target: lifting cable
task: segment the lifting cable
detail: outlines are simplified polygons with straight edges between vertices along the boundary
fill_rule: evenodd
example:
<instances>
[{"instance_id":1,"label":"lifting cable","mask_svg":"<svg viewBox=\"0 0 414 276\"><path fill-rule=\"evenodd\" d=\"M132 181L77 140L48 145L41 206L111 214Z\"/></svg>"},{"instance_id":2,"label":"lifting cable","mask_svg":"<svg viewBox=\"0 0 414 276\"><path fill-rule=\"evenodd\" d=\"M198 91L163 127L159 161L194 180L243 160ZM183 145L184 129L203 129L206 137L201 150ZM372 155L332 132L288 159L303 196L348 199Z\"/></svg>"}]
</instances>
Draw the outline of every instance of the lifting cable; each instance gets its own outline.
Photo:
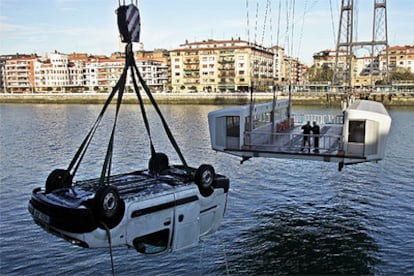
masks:
<instances>
[{"instance_id":1,"label":"lifting cable","mask_svg":"<svg viewBox=\"0 0 414 276\"><path fill-rule=\"evenodd\" d=\"M101 227L102 225L106 233L108 241L109 253L110 253L111 265L112 275L115 276L115 270L113 257L112 244L111 233L109 227L102 221L100 221Z\"/></svg>"},{"instance_id":2,"label":"lifting cable","mask_svg":"<svg viewBox=\"0 0 414 276\"><path fill-rule=\"evenodd\" d=\"M99 183L104 186L107 179L108 181L111 174L112 160L115 136L115 132L127 78L128 69L130 68L134 89L141 109L142 116L150 143L151 157L155 157L156 153L152 139L151 132L142 97L139 91L136 77L143 88L150 101L160 118L165 131L168 138L179 157L189 178L193 176L175 139L167 123L154 99L150 90L145 81L142 77L136 65L132 48L132 42L139 41L140 24L139 17L139 10L133 5L131 0L131 5L125 7L125 0L123 1L124 7L119 0L118 26L120 29L122 41L127 43L125 50L125 64L120 78L112 90L95 122L75 154L68 168L68 171L72 179L75 175L98 127L109 105L118 92L118 95L113 125L107 149ZM133 22L132 30L127 28L131 27L124 17L128 11L135 15L138 20ZM124 23L128 23L128 26L124 26Z\"/></svg>"},{"instance_id":3,"label":"lifting cable","mask_svg":"<svg viewBox=\"0 0 414 276\"><path fill-rule=\"evenodd\" d=\"M134 88L134 90L136 94L140 105L142 117L144 122L145 128L146 128L150 143L151 156L152 155L153 157L156 153L153 143L152 139L151 132L147 116L145 110L145 108L141 94L139 93L139 89L137 84L135 75L133 69L132 65L130 68L132 70L130 70L133 82Z\"/></svg>"},{"instance_id":4,"label":"lifting cable","mask_svg":"<svg viewBox=\"0 0 414 276\"><path fill-rule=\"evenodd\" d=\"M118 118L126 81L128 69L130 68L134 89L139 102L144 123L150 142L151 156L154 156L156 152L153 143L148 119L141 94L140 94L136 79L136 75L140 83L161 120L163 126L167 136L173 147L177 153L189 177L191 173L187 163L168 125L152 95L150 90L145 81L142 77L136 65L133 54L132 48L132 44L129 43L126 47L126 57L124 69L120 78L114 87L103 107L98 117L77 151L68 168L69 173L72 170L71 176L74 177L98 127L107 109L117 92L119 91L116 106L115 117L107 150L104 163L101 174L99 185L104 185L106 179L108 179L111 174L112 158L115 133Z\"/></svg>"},{"instance_id":5,"label":"lifting cable","mask_svg":"<svg viewBox=\"0 0 414 276\"><path fill-rule=\"evenodd\" d=\"M87 149L88 148L97 129L103 117L103 116L112 100L116 94L120 87L125 85L125 82L127 70L127 64L125 64L121 77L113 88L110 94L101 111L89 132L78 149L71 162L68 168L69 173L73 168L73 172L71 173L72 177L75 175L82 160L83 159Z\"/></svg>"},{"instance_id":6,"label":"lifting cable","mask_svg":"<svg viewBox=\"0 0 414 276\"><path fill-rule=\"evenodd\" d=\"M161 121L167 136L169 140L179 157L188 175L190 175L190 171L186 161L168 125L157 104L154 98L153 97L151 92L145 81L142 77L137 67L134 59L132 58L131 60L133 69L134 69L139 81L140 82L150 101L157 113ZM137 95L139 92L139 90L136 90Z\"/></svg>"},{"instance_id":7,"label":"lifting cable","mask_svg":"<svg viewBox=\"0 0 414 276\"><path fill-rule=\"evenodd\" d=\"M101 174L100 181L100 185L104 185L105 177L106 174L109 180L111 173L112 157L115 133L119 112L125 87L126 78L126 74L125 74L121 76L121 83L118 95L116 107L115 116L113 125L110 138L108 145L104 163ZM126 63L128 63L127 60Z\"/></svg>"}]
</instances>

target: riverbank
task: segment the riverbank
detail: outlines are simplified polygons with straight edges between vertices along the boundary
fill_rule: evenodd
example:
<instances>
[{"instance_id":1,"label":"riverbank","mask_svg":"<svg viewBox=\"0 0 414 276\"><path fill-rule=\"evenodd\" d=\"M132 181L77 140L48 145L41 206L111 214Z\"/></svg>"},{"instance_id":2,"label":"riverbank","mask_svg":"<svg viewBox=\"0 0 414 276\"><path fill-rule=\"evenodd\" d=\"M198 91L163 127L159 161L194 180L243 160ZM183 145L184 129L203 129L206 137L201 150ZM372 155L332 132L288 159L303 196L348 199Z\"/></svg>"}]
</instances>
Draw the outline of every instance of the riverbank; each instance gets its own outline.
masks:
<instances>
[{"instance_id":1,"label":"riverbank","mask_svg":"<svg viewBox=\"0 0 414 276\"><path fill-rule=\"evenodd\" d=\"M33 104L102 104L107 100L108 94L96 93L37 93L35 94L0 94L0 103L5 103L24 104L28 103ZM250 93L158 93L153 95L158 104L194 104L235 105L250 103ZM342 95L333 93L295 92L292 96L292 103L295 105L340 105ZM414 93L408 92L406 93L377 93L371 94L366 98L376 101L381 102L386 106L414 106ZM254 93L254 98L256 102L265 102L273 99L273 93ZM129 93L124 95L122 103L133 104L137 103L137 98L135 94ZM278 94L277 99L286 99L289 97L285 94ZM148 97L143 94L143 99L145 103L149 103Z\"/></svg>"}]
</instances>

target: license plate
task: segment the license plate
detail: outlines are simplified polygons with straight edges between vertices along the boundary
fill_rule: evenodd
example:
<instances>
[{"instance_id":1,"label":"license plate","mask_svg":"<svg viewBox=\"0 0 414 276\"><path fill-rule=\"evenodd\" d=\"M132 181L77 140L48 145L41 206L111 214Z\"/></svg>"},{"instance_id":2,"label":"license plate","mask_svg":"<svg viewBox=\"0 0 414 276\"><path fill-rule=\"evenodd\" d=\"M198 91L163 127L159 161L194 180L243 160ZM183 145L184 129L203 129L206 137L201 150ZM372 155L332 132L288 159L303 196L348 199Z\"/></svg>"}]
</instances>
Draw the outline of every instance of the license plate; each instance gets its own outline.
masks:
<instances>
[{"instance_id":1,"label":"license plate","mask_svg":"<svg viewBox=\"0 0 414 276\"><path fill-rule=\"evenodd\" d=\"M33 217L38 220L46 224L49 224L50 222L50 217L47 215L35 209L33 209Z\"/></svg>"}]
</instances>

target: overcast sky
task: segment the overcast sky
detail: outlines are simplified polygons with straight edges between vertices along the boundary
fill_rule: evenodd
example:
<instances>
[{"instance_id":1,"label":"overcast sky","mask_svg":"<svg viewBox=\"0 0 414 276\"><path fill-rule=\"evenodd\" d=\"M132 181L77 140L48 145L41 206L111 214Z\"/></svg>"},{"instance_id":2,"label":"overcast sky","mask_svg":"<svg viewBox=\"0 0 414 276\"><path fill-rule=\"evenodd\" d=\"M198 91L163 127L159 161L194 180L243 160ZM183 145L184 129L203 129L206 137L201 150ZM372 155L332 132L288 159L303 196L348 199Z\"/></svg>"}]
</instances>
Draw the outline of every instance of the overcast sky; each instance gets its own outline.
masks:
<instances>
[{"instance_id":1,"label":"overcast sky","mask_svg":"<svg viewBox=\"0 0 414 276\"><path fill-rule=\"evenodd\" d=\"M147 51L156 48L175 49L186 41L198 41L208 39L224 39L239 38L257 42L266 46L278 44L283 47L290 56L297 57L310 66L313 53L326 49L335 49L340 11L340 0L188 0L141 0L137 2L141 13L141 39ZM119 50L118 41L118 34L115 11L118 6L118 0L0 0L0 54L29 53L36 53L40 55L56 50L65 53L80 52L92 54L108 54ZM387 0L388 38L390 45L414 45L414 0ZM354 0L356 13L357 29L355 33L359 42L371 40L373 16L373 0ZM127 5L132 1L126 0Z\"/></svg>"}]
</instances>

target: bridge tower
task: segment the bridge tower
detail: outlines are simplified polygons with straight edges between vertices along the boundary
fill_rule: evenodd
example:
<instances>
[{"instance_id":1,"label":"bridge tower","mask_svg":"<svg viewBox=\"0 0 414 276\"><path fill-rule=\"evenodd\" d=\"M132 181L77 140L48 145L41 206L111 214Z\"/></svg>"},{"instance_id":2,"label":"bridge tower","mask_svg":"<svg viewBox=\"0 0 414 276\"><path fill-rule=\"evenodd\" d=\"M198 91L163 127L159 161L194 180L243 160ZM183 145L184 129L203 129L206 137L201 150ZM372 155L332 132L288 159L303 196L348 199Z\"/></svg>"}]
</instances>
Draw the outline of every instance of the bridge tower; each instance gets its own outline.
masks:
<instances>
[{"instance_id":1,"label":"bridge tower","mask_svg":"<svg viewBox=\"0 0 414 276\"><path fill-rule=\"evenodd\" d=\"M386 0L374 0L373 12L372 41L354 41L354 34L358 31L354 29L355 24L354 13L355 7L354 0L342 0L340 17L337 40L335 63L333 78L333 89L348 88L355 86L354 80L358 76L366 76L370 78L370 86L375 85L375 80L381 80L388 84L388 44L387 23ZM365 67L361 70L357 70L355 64L356 58L355 51L362 48L368 49L369 55L362 58L367 61Z\"/></svg>"}]
</instances>

